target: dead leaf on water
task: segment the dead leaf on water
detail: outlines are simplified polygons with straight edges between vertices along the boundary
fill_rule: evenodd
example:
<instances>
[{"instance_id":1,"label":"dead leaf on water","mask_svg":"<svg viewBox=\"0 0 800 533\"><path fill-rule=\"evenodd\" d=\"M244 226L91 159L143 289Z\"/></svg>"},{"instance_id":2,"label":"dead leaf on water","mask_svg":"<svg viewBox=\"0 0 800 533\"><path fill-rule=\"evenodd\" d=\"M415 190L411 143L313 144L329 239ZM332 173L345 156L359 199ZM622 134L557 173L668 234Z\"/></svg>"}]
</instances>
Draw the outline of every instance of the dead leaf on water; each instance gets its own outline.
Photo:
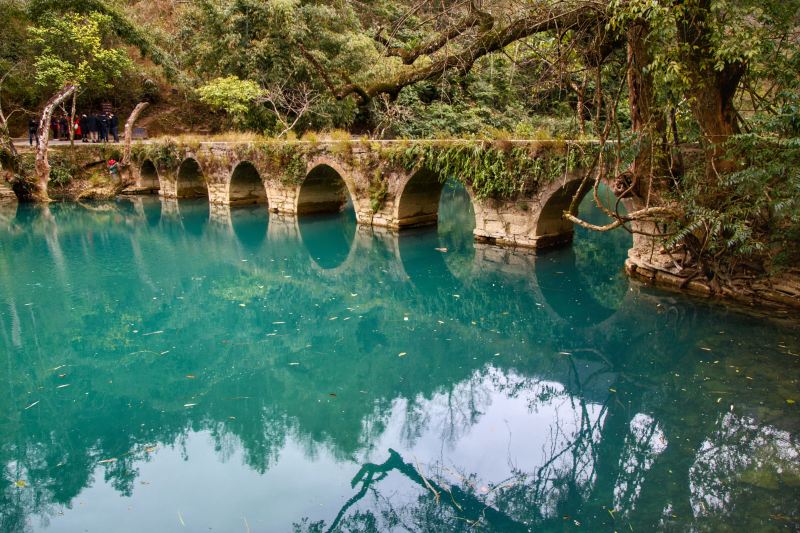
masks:
<instances>
[{"instance_id":1,"label":"dead leaf on water","mask_svg":"<svg viewBox=\"0 0 800 533\"><path fill-rule=\"evenodd\" d=\"M19 480L15 482L15 487L20 488L25 488L27 485L26 481L22 480Z\"/></svg>"}]
</instances>

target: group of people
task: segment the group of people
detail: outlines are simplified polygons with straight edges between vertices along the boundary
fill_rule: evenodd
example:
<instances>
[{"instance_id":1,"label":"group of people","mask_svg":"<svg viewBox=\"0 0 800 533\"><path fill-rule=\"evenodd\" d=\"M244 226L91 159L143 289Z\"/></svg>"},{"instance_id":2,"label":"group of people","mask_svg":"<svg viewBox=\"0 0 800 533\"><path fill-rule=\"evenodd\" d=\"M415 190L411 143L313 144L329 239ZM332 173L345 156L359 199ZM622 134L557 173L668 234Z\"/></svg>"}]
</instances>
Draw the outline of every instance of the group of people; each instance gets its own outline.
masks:
<instances>
[{"instance_id":1,"label":"group of people","mask_svg":"<svg viewBox=\"0 0 800 533\"><path fill-rule=\"evenodd\" d=\"M79 139L85 143L102 143L110 142L109 138L113 138L115 143L119 142L119 118L113 113L107 112L105 113L95 113L83 114L72 121L73 139ZM63 140L70 140L70 119L66 114L59 117L53 116L50 123L52 139ZM38 117L32 117L29 121L29 143L32 147L34 142L39 143L37 134L39 123Z\"/></svg>"}]
</instances>

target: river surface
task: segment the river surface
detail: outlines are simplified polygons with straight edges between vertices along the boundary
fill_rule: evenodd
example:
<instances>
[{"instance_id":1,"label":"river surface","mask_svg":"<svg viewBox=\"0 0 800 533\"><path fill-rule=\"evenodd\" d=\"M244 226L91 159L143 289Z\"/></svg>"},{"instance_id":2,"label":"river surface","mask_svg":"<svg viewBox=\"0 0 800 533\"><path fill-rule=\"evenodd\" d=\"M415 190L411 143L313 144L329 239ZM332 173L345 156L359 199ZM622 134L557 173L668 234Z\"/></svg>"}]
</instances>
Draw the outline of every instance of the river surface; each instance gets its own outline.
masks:
<instances>
[{"instance_id":1,"label":"river surface","mask_svg":"<svg viewBox=\"0 0 800 533\"><path fill-rule=\"evenodd\" d=\"M14 206L0 210L0 530L64 532L507 531L797 531L800 526L800 341L795 328L630 283L619 271L631 238L623 232L600 235L578 230L572 247L540 255L472 244L470 200L457 188L444 190L438 229L395 233L357 227L352 214L297 219L268 214L265 207L221 209L199 202L166 202L152 197L89 205Z\"/></svg>"}]
</instances>

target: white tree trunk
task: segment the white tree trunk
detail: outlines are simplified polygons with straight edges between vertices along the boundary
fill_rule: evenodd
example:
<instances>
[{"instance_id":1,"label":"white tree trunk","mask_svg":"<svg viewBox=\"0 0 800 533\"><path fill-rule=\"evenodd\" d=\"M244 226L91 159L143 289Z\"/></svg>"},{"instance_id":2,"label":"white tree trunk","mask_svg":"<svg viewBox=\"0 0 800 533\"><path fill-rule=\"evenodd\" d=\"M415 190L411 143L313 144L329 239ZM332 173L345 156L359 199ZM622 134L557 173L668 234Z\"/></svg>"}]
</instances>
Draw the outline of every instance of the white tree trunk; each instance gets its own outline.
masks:
<instances>
[{"instance_id":1,"label":"white tree trunk","mask_svg":"<svg viewBox=\"0 0 800 533\"><path fill-rule=\"evenodd\" d=\"M49 202L48 189L48 184L50 171L50 167L48 159L48 148L50 137L50 123L54 109L58 106L74 93L77 88L76 84L71 83L67 84L48 100L44 107L37 134L38 140L38 144L36 149L35 168L35 172L38 186L38 190L35 194L35 198L39 201Z\"/></svg>"},{"instance_id":2,"label":"white tree trunk","mask_svg":"<svg viewBox=\"0 0 800 533\"><path fill-rule=\"evenodd\" d=\"M123 169L129 166L131 158L133 128L140 114L149 106L149 102L140 102L134 108L125 125L124 151L122 160L120 165Z\"/></svg>"}]
</instances>

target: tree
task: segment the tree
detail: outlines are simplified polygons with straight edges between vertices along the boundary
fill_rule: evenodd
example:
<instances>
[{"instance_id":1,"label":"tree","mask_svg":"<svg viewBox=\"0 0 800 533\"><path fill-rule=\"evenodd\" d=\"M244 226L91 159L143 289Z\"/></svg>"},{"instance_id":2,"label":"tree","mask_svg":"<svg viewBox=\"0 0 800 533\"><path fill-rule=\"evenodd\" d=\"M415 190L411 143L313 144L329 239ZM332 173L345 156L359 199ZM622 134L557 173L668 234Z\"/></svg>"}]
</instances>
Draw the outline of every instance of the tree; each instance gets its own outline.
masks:
<instances>
[{"instance_id":1,"label":"tree","mask_svg":"<svg viewBox=\"0 0 800 533\"><path fill-rule=\"evenodd\" d=\"M101 88L110 86L112 80L121 76L124 70L130 67L130 60L124 50L112 48L107 45L110 17L93 11L87 15L68 13L62 16L49 13L42 17L38 25L29 29L30 37L38 52L34 62L37 85L55 92L44 106L37 134L36 169L37 189L35 193L36 198L43 201L49 201L47 190L50 168L47 155L49 140L49 123L55 108L74 95L79 87L86 86Z\"/></svg>"}]
</instances>

